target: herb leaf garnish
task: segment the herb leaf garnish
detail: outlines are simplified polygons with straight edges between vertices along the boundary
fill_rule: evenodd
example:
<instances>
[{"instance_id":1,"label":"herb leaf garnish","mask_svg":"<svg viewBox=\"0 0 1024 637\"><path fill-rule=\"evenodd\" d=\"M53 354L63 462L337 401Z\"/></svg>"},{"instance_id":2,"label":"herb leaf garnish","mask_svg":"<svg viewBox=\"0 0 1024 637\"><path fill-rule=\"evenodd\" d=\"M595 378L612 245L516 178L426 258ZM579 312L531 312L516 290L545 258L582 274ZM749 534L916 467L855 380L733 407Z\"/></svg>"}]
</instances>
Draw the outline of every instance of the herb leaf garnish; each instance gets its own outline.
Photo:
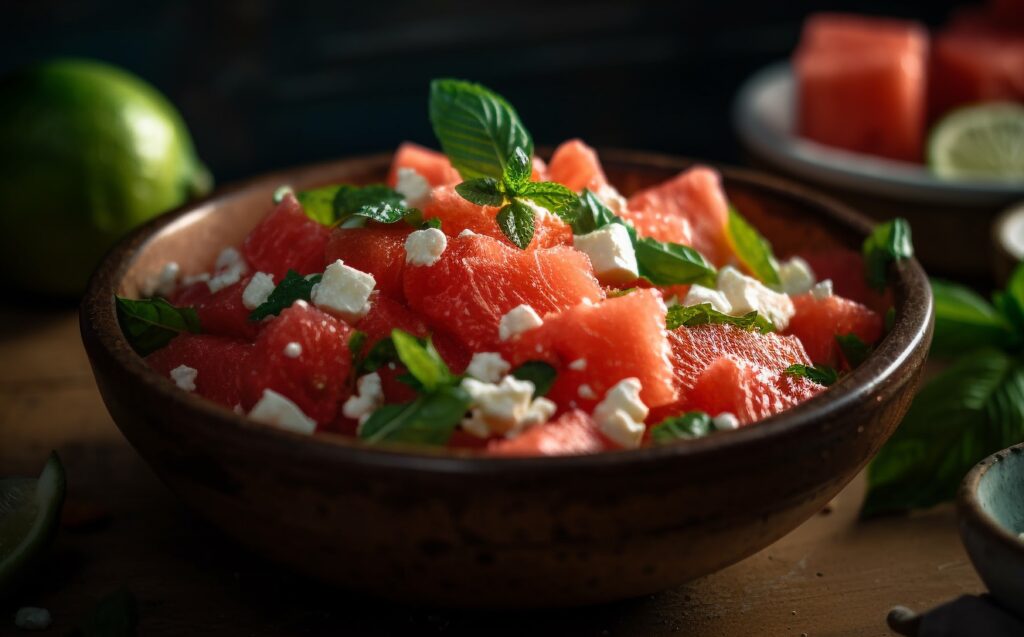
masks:
<instances>
[{"instance_id":1,"label":"herb leaf garnish","mask_svg":"<svg viewBox=\"0 0 1024 637\"><path fill-rule=\"evenodd\" d=\"M429 339L424 341L400 329L393 329L391 337L397 357L401 361L423 389L427 391L434 391L444 385L453 383L455 378Z\"/></svg>"},{"instance_id":2,"label":"herb leaf garnish","mask_svg":"<svg viewBox=\"0 0 1024 637\"><path fill-rule=\"evenodd\" d=\"M835 339L846 362L852 368L858 367L867 357L870 353L872 348L854 333L836 335Z\"/></svg>"},{"instance_id":3,"label":"herb leaf garnish","mask_svg":"<svg viewBox=\"0 0 1024 637\"><path fill-rule=\"evenodd\" d=\"M542 361L527 361L511 372L512 376L520 380L526 380L532 382L535 388L534 393L534 398L546 395L550 390L556 378L557 373L554 367Z\"/></svg>"},{"instance_id":4,"label":"herb leaf garnish","mask_svg":"<svg viewBox=\"0 0 1024 637\"><path fill-rule=\"evenodd\" d=\"M529 200L535 204L550 211L564 220L570 222L575 218L578 196L565 186L554 182L528 182L521 186L518 192L520 198Z\"/></svg>"},{"instance_id":5,"label":"herb leaf garnish","mask_svg":"<svg viewBox=\"0 0 1024 637\"><path fill-rule=\"evenodd\" d=\"M882 292L886 287L889 265L894 262L911 258L914 254L909 223L904 218L897 218L888 222L877 225L862 245L866 280L871 287Z\"/></svg>"},{"instance_id":6,"label":"herb leaf garnish","mask_svg":"<svg viewBox=\"0 0 1024 637\"><path fill-rule=\"evenodd\" d=\"M699 411L692 411L681 415L668 418L652 427L650 434L652 442L656 445L669 444L681 440L686 440L704 437L714 431L712 419L707 413Z\"/></svg>"},{"instance_id":7,"label":"herb leaf garnish","mask_svg":"<svg viewBox=\"0 0 1024 637\"><path fill-rule=\"evenodd\" d=\"M730 206L728 214L727 231L727 238L737 258L748 271L769 287L779 287L781 283L777 262L773 255L771 245L734 207Z\"/></svg>"},{"instance_id":8,"label":"herb leaf garnish","mask_svg":"<svg viewBox=\"0 0 1024 637\"><path fill-rule=\"evenodd\" d=\"M313 286L321 280L322 274L303 276L292 270L288 270L285 276L271 293L266 301L254 309L249 316L249 320L258 321L270 316L279 314L298 300L310 301Z\"/></svg>"},{"instance_id":9,"label":"herb leaf garnish","mask_svg":"<svg viewBox=\"0 0 1024 637\"><path fill-rule=\"evenodd\" d=\"M802 377L820 385L826 386L830 386L838 380L838 374L836 370L830 367L822 365L815 365L809 366L802 364L792 364L784 370L785 374L795 377Z\"/></svg>"},{"instance_id":10,"label":"herb leaf garnish","mask_svg":"<svg viewBox=\"0 0 1024 637\"><path fill-rule=\"evenodd\" d=\"M180 333L201 333L200 321L194 308L188 307L178 308L162 298L157 298L138 300L119 297L115 297L117 315L122 330L133 349L141 356L145 356L163 347Z\"/></svg>"},{"instance_id":11,"label":"herb leaf garnish","mask_svg":"<svg viewBox=\"0 0 1024 637\"><path fill-rule=\"evenodd\" d=\"M571 225L574 234L581 235L591 232L611 223L621 223L631 230L631 234L636 234L631 226L612 212L601 199L588 189L584 189L579 197L578 209Z\"/></svg>"},{"instance_id":12,"label":"herb leaf garnish","mask_svg":"<svg viewBox=\"0 0 1024 637\"><path fill-rule=\"evenodd\" d=\"M324 225L330 226L340 224L353 215L362 216L383 223L393 223L403 218L409 211L401 194L383 184L372 184L364 186L358 186L350 184L338 184L300 192L296 196L308 216ZM383 216L380 211L382 206L386 206L389 213ZM396 211L405 211L399 215Z\"/></svg>"},{"instance_id":13,"label":"herb leaf garnish","mask_svg":"<svg viewBox=\"0 0 1024 637\"><path fill-rule=\"evenodd\" d=\"M534 210L524 203L518 200L513 200L512 202L502 207L496 218L498 226L510 241L521 249L525 249L531 243L535 229L535 219Z\"/></svg>"},{"instance_id":14,"label":"herb leaf garnish","mask_svg":"<svg viewBox=\"0 0 1024 637\"><path fill-rule=\"evenodd\" d=\"M730 316L714 309L709 302L691 306L685 306L677 305L669 308L666 317L666 329L673 330L681 326L692 327L709 324L727 324L748 331L759 331L763 333L775 331L774 325L766 318L753 311L739 317Z\"/></svg>"},{"instance_id":15,"label":"herb leaf garnish","mask_svg":"<svg viewBox=\"0 0 1024 637\"><path fill-rule=\"evenodd\" d=\"M483 206L496 207L501 206L504 201L504 193L499 187L499 181L492 177L483 177L465 181L455 186L456 192L463 198L477 205Z\"/></svg>"}]
</instances>

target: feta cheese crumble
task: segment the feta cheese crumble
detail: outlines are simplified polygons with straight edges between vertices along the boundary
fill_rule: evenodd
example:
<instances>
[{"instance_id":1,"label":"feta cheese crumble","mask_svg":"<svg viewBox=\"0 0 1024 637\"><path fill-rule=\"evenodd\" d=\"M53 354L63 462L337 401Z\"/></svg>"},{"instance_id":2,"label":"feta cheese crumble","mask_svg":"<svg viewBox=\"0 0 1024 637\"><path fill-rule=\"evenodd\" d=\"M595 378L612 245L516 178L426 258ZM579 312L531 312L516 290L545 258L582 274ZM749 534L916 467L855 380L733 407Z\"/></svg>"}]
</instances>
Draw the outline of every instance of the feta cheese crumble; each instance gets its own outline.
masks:
<instances>
[{"instance_id":1,"label":"feta cheese crumble","mask_svg":"<svg viewBox=\"0 0 1024 637\"><path fill-rule=\"evenodd\" d=\"M165 264L158 273L148 278L141 290L143 296L150 297L157 296L168 297L175 291L178 278L180 271L180 267L178 263L172 261Z\"/></svg>"},{"instance_id":2,"label":"feta cheese crumble","mask_svg":"<svg viewBox=\"0 0 1024 637\"><path fill-rule=\"evenodd\" d=\"M814 299L819 300L823 300L833 295L833 283L831 279L825 279L815 284L810 291Z\"/></svg>"},{"instance_id":3,"label":"feta cheese crumble","mask_svg":"<svg viewBox=\"0 0 1024 637\"><path fill-rule=\"evenodd\" d=\"M554 402L542 397L533 399L535 388L534 383L507 375L497 384L484 382L471 378L464 378L459 386L472 398L470 416L461 422L463 429L476 436L484 438L494 434L502 434L508 437L513 437L526 428L544 423L553 415L557 408Z\"/></svg>"},{"instance_id":4,"label":"feta cheese crumble","mask_svg":"<svg viewBox=\"0 0 1024 637\"><path fill-rule=\"evenodd\" d=\"M597 396L589 384L581 384L578 388L578 397L585 399L595 399Z\"/></svg>"},{"instance_id":5,"label":"feta cheese crumble","mask_svg":"<svg viewBox=\"0 0 1024 637\"><path fill-rule=\"evenodd\" d=\"M427 180L415 169L407 167L401 167L397 169L395 191L402 195L408 205L415 207L421 207L429 200L431 193L431 187Z\"/></svg>"},{"instance_id":6,"label":"feta cheese crumble","mask_svg":"<svg viewBox=\"0 0 1024 637\"><path fill-rule=\"evenodd\" d=\"M184 365L180 365L170 371L170 376L179 388L185 391L191 392L196 389L195 381L198 375L198 371L191 367Z\"/></svg>"},{"instance_id":7,"label":"feta cheese crumble","mask_svg":"<svg viewBox=\"0 0 1024 637\"><path fill-rule=\"evenodd\" d=\"M731 314L739 316L754 311L771 321L777 330L783 331L796 311L788 295L776 292L768 288L754 278L744 275L732 266L725 266L719 272L717 282L719 289L732 306Z\"/></svg>"},{"instance_id":8,"label":"feta cheese crumble","mask_svg":"<svg viewBox=\"0 0 1024 637\"><path fill-rule=\"evenodd\" d=\"M722 292L717 290L696 284L692 284L681 304L686 307L708 303L713 309L724 314L731 315L733 311L732 305Z\"/></svg>"},{"instance_id":9,"label":"feta cheese crumble","mask_svg":"<svg viewBox=\"0 0 1024 637\"><path fill-rule=\"evenodd\" d=\"M24 630L46 630L52 625L52 617L49 609L34 607L21 607L16 612L14 622L17 627Z\"/></svg>"},{"instance_id":10,"label":"feta cheese crumble","mask_svg":"<svg viewBox=\"0 0 1024 637\"><path fill-rule=\"evenodd\" d=\"M612 223L590 233L574 236L574 247L588 255L596 276L601 283L611 285L630 283L638 278L638 267L635 253L626 227L618 223Z\"/></svg>"},{"instance_id":11,"label":"feta cheese crumble","mask_svg":"<svg viewBox=\"0 0 1024 637\"><path fill-rule=\"evenodd\" d=\"M314 433L316 426L316 422L307 416L299 406L284 396L270 389L265 389L260 399L253 407L249 413L249 417L259 422L297 433L310 434Z\"/></svg>"},{"instance_id":12,"label":"feta cheese crumble","mask_svg":"<svg viewBox=\"0 0 1024 637\"><path fill-rule=\"evenodd\" d=\"M301 343L292 341L294 342L288 342L284 349L283 353L286 357L294 359L299 357L302 353L303 349Z\"/></svg>"},{"instance_id":13,"label":"feta cheese crumble","mask_svg":"<svg viewBox=\"0 0 1024 637\"><path fill-rule=\"evenodd\" d=\"M739 428L740 424L738 418L733 414L729 412L723 412L712 418L712 423L715 429L720 431L735 430Z\"/></svg>"},{"instance_id":14,"label":"feta cheese crumble","mask_svg":"<svg viewBox=\"0 0 1024 637\"><path fill-rule=\"evenodd\" d=\"M369 297L375 286L374 276L343 264L342 260L338 259L327 267L320 282L312 287L311 300L316 307L347 321L354 321L366 315L370 308Z\"/></svg>"},{"instance_id":15,"label":"feta cheese crumble","mask_svg":"<svg viewBox=\"0 0 1024 637\"><path fill-rule=\"evenodd\" d=\"M789 295L799 295L810 291L816 280L814 273L809 264L803 259L799 257L793 257L787 261L780 263L778 269L782 291Z\"/></svg>"},{"instance_id":16,"label":"feta cheese crumble","mask_svg":"<svg viewBox=\"0 0 1024 637\"><path fill-rule=\"evenodd\" d=\"M248 268L240 252L232 247L227 247L217 256L214 275L207 281L210 291L214 293L238 282L246 272Z\"/></svg>"},{"instance_id":17,"label":"feta cheese crumble","mask_svg":"<svg viewBox=\"0 0 1024 637\"><path fill-rule=\"evenodd\" d=\"M405 243L406 257L406 263L415 266L431 266L437 262L447 247L447 239L445 234L437 228L428 228L412 232L407 238Z\"/></svg>"},{"instance_id":18,"label":"feta cheese crumble","mask_svg":"<svg viewBox=\"0 0 1024 637\"><path fill-rule=\"evenodd\" d=\"M345 401L342 407L343 416L359 421L362 425L377 408L383 404L384 398L381 378L378 373L374 372L360 377L357 382L357 392Z\"/></svg>"},{"instance_id":19,"label":"feta cheese crumble","mask_svg":"<svg viewBox=\"0 0 1024 637\"><path fill-rule=\"evenodd\" d=\"M275 288L272 275L262 272L257 272L252 278L243 291L242 296L243 306L247 309L254 310L267 301L270 295Z\"/></svg>"},{"instance_id":20,"label":"feta cheese crumble","mask_svg":"<svg viewBox=\"0 0 1024 637\"><path fill-rule=\"evenodd\" d=\"M475 236L478 234L468 228L465 228L467 229L463 229L459 234L458 237L462 237Z\"/></svg>"},{"instance_id":21,"label":"feta cheese crumble","mask_svg":"<svg viewBox=\"0 0 1024 637\"><path fill-rule=\"evenodd\" d=\"M499 324L499 340L506 341L518 335L543 325L543 321L537 313L530 305L522 304L512 309L501 318Z\"/></svg>"},{"instance_id":22,"label":"feta cheese crumble","mask_svg":"<svg viewBox=\"0 0 1024 637\"><path fill-rule=\"evenodd\" d=\"M587 361L584 357L573 361L568 364L568 368L574 371L582 371L586 369L587 365Z\"/></svg>"},{"instance_id":23,"label":"feta cheese crumble","mask_svg":"<svg viewBox=\"0 0 1024 637\"><path fill-rule=\"evenodd\" d=\"M645 429L644 420L650 411L639 397L642 386L638 378L632 377L623 380L608 390L604 398L594 409L593 417L600 430L613 441L626 448L635 448L640 445Z\"/></svg>"},{"instance_id":24,"label":"feta cheese crumble","mask_svg":"<svg viewBox=\"0 0 1024 637\"><path fill-rule=\"evenodd\" d=\"M497 383L510 371L511 366L508 362L504 360L500 354L491 352L481 352L473 354L469 364L466 369L466 373L470 376L479 380L490 383Z\"/></svg>"}]
</instances>

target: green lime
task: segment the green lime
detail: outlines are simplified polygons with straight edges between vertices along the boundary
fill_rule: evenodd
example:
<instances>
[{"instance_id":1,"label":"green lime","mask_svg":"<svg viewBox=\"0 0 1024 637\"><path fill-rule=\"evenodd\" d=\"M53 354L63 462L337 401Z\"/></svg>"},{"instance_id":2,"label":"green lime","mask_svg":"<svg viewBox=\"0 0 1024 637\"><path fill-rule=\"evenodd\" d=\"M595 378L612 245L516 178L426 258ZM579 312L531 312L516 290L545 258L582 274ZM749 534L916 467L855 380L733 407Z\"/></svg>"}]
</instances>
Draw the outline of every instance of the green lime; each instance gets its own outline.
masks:
<instances>
[{"instance_id":1,"label":"green lime","mask_svg":"<svg viewBox=\"0 0 1024 637\"><path fill-rule=\"evenodd\" d=\"M1024 181L1024 106L1013 103L987 103L956 110L943 118L931 131L928 142L928 153L929 165L935 174L943 178L962 180Z\"/></svg>"},{"instance_id":2,"label":"green lime","mask_svg":"<svg viewBox=\"0 0 1024 637\"><path fill-rule=\"evenodd\" d=\"M211 177L197 157L188 130L175 108L155 88L125 71L95 61L61 59L26 68L0 80L0 236L0 267L6 284L53 296L78 296L99 259L121 235L138 224L209 190Z\"/></svg>"},{"instance_id":3,"label":"green lime","mask_svg":"<svg viewBox=\"0 0 1024 637\"><path fill-rule=\"evenodd\" d=\"M64 499L66 481L63 467L56 453L52 453L38 479L30 478L14 478L0 479L0 597L8 592L19 577L24 574L26 568L46 545L55 531Z\"/></svg>"}]
</instances>

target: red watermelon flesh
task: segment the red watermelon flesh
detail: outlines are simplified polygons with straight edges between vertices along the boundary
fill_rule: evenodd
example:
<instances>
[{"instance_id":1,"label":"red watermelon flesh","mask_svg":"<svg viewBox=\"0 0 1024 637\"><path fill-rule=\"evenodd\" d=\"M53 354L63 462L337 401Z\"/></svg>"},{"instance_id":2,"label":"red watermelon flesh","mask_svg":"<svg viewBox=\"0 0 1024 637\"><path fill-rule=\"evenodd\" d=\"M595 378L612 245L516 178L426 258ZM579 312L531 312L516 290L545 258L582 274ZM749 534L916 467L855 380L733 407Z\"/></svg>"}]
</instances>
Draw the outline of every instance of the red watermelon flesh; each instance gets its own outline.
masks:
<instances>
[{"instance_id":1,"label":"red watermelon flesh","mask_svg":"<svg viewBox=\"0 0 1024 637\"><path fill-rule=\"evenodd\" d=\"M375 292L371 296L371 306L369 312L354 325L356 329L365 333L367 337L365 346L367 350L379 341L390 336L393 329L400 329L419 337L427 336L427 330L423 322L402 304L392 299Z\"/></svg>"},{"instance_id":2,"label":"red watermelon flesh","mask_svg":"<svg viewBox=\"0 0 1024 637\"><path fill-rule=\"evenodd\" d=\"M623 215L632 221L640 235L690 246L699 251L714 264L720 266L730 262L732 255L726 233L728 218L728 203L718 172L708 167L697 166L681 173L672 179L632 195L628 200L627 210L623 211Z\"/></svg>"},{"instance_id":3,"label":"red watermelon flesh","mask_svg":"<svg viewBox=\"0 0 1024 637\"><path fill-rule=\"evenodd\" d=\"M406 256L404 244L407 237L414 229L405 222L387 225L371 223L361 228L338 228L332 233L325 250L327 264L340 259L348 266L373 275L376 281L375 289L385 296L401 301L404 297L402 282Z\"/></svg>"},{"instance_id":4,"label":"red watermelon flesh","mask_svg":"<svg viewBox=\"0 0 1024 637\"><path fill-rule=\"evenodd\" d=\"M582 253L568 247L561 247L523 251L482 235L451 237L445 252L433 266L406 266L404 281L406 299L411 309L420 315L433 331L447 334L470 351L493 351L498 341L498 325L502 316L517 305L528 304L541 315L571 307L588 299L595 301L604 298L604 292L594 277L589 259Z\"/></svg>"},{"instance_id":5,"label":"red watermelon flesh","mask_svg":"<svg viewBox=\"0 0 1024 637\"><path fill-rule=\"evenodd\" d=\"M303 302L296 302L264 327L255 343L255 351L249 362L249 369L243 379L243 405L248 411L259 400L265 389L272 389L296 403L307 416L322 424L333 422L342 402L351 393L347 381L351 366L351 356L347 344L351 329L347 324ZM285 347L292 342L299 343L303 352L295 359L285 355Z\"/></svg>"},{"instance_id":6,"label":"red watermelon flesh","mask_svg":"<svg viewBox=\"0 0 1024 637\"><path fill-rule=\"evenodd\" d=\"M325 248L330 235L328 228L309 218L293 195L288 194L250 233L243 242L242 253L253 270L272 274L275 281L281 281L290 268L303 275L324 271L325 266Z\"/></svg>"},{"instance_id":7,"label":"red watermelon flesh","mask_svg":"<svg viewBox=\"0 0 1024 637\"><path fill-rule=\"evenodd\" d=\"M452 185L459 183L461 179L458 173L444 154L427 148L411 142L405 142L400 145L396 151L386 181L387 185L393 188L397 182L397 172L399 168L411 168L421 175L431 186Z\"/></svg>"},{"instance_id":8,"label":"red watermelon flesh","mask_svg":"<svg viewBox=\"0 0 1024 637\"><path fill-rule=\"evenodd\" d=\"M498 226L496 218L500 208L479 206L463 198L451 186L443 186L433 190L431 201L423 210L425 219L436 218L441 220L441 229L450 237L458 236L465 230L497 239L511 245ZM557 245L572 245L572 232L570 226L554 215L543 214L536 217L535 224L535 235L528 249L549 247Z\"/></svg>"},{"instance_id":9,"label":"red watermelon flesh","mask_svg":"<svg viewBox=\"0 0 1024 637\"><path fill-rule=\"evenodd\" d=\"M842 361L839 347L835 339L837 335L855 334L868 345L873 345L881 338L883 330L883 320L881 316L867 307L853 301L835 295L819 300L808 294L792 297L796 313L790 321L785 334L794 335L799 339L811 360L817 363L838 367Z\"/></svg>"},{"instance_id":10,"label":"red watermelon flesh","mask_svg":"<svg viewBox=\"0 0 1024 637\"><path fill-rule=\"evenodd\" d=\"M198 282L182 288L173 295L172 302L179 307L193 307L196 311L203 332L216 335L253 340L259 332L260 324L249 320L250 311L242 304L242 294L252 277L251 275L242 278L239 282L221 289L215 293L210 292L209 286L204 282Z\"/></svg>"},{"instance_id":11,"label":"red watermelon flesh","mask_svg":"<svg viewBox=\"0 0 1024 637\"><path fill-rule=\"evenodd\" d=\"M868 285L865 277L863 257L860 252L844 248L833 247L826 250L805 252L800 254L811 267L817 280L822 281L828 279L832 281L834 294L855 301L869 307L877 312L883 313L893 304L888 293L878 293Z\"/></svg>"},{"instance_id":12,"label":"red watermelon flesh","mask_svg":"<svg viewBox=\"0 0 1024 637\"><path fill-rule=\"evenodd\" d=\"M530 360L541 360L552 364L559 373L548 395L562 409L577 407L589 411L601 400L609 389L625 378L635 377L641 381L641 398L647 406L654 407L673 402L676 397L664 320L666 308L656 290L639 290L623 296L611 298L595 305L581 304L558 313L545 316L543 325L527 332L505 344L502 351L514 367ZM584 360L583 369L574 369L570 364Z\"/></svg>"},{"instance_id":13,"label":"red watermelon flesh","mask_svg":"<svg viewBox=\"0 0 1024 637\"><path fill-rule=\"evenodd\" d=\"M487 446L487 454L499 456L542 456L586 454L615 449L616 445L602 435L594 422L588 414L579 410L573 410L550 422L530 428L515 438L492 440Z\"/></svg>"},{"instance_id":14,"label":"red watermelon flesh","mask_svg":"<svg viewBox=\"0 0 1024 637\"><path fill-rule=\"evenodd\" d=\"M241 402L241 380L249 366L254 349L253 345L243 341L206 334L183 334L176 337L165 347L147 356L147 363L161 375L169 376L171 370L181 365L194 368L198 372L195 382L197 394L231 409Z\"/></svg>"},{"instance_id":15,"label":"red watermelon flesh","mask_svg":"<svg viewBox=\"0 0 1024 637\"><path fill-rule=\"evenodd\" d=\"M595 192L608 182L595 150L578 139L573 139L563 143L557 147L552 156L548 168L548 179L561 184L576 192L580 192L585 188Z\"/></svg>"}]
</instances>

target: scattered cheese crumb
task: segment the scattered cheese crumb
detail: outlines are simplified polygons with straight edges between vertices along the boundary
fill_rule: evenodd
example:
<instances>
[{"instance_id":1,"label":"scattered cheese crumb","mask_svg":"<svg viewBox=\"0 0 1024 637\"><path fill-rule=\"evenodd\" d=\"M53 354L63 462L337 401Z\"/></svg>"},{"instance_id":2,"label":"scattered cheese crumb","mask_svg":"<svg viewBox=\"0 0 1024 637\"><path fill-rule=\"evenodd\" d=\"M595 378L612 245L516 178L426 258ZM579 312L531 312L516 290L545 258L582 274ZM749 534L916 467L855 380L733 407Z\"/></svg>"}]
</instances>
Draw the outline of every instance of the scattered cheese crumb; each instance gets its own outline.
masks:
<instances>
[{"instance_id":1,"label":"scattered cheese crumb","mask_svg":"<svg viewBox=\"0 0 1024 637\"><path fill-rule=\"evenodd\" d=\"M218 256L215 265L215 273L207 282L209 289L213 293L238 282L248 269L244 259L239 251L232 247L226 247Z\"/></svg>"},{"instance_id":2,"label":"scattered cheese crumb","mask_svg":"<svg viewBox=\"0 0 1024 637\"><path fill-rule=\"evenodd\" d=\"M573 361L568 364L568 368L575 371L582 371L586 369L587 365L587 361L584 357Z\"/></svg>"},{"instance_id":3,"label":"scattered cheese crumb","mask_svg":"<svg viewBox=\"0 0 1024 637\"><path fill-rule=\"evenodd\" d=\"M366 315L370 308L369 297L375 286L374 276L343 264L342 260L338 259L327 267L320 281L312 287L311 300L316 307L347 321L353 322Z\"/></svg>"},{"instance_id":4,"label":"scattered cheese crumb","mask_svg":"<svg viewBox=\"0 0 1024 637\"><path fill-rule=\"evenodd\" d=\"M825 279L815 284L810 291L813 297L817 300L823 300L833 295L833 283L831 279Z\"/></svg>"},{"instance_id":5,"label":"scattered cheese crumb","mask_svg":"<svg viewBox=\"0 0 1024 637\"><path fill-rule=\"evenodd\" d=\"M427 180L415 169L407 167L401 167L397 169L395 191L402 195L409 206L422 207L429 199L431 195L431 187Z\"/></svg>"},{"instance_id":6,"label":"scattered cheese crumb","mask_svg":"<svg viewBox=\"0 0 1024 637\"><path fill-rule=\"evenodd\" d=\"M299 406L284 396L270 389L265 389L260 399L254 406L248 416L254 420L286 430L298 433L309 434L315 433L316 422L307 416Z\"/></svg>"},{"instance_id":7,"label":"scattered cheese crumb","mask_svg":"<svg viewBox=\"0 0 1024 637\"><path fill-rule=\"evenodd\" d=\"M242 296L242 301L245 308L250 310L254 310L267 301L270 295L275 289L272 275L262 272L257 272L252 278L243 291Z\"/></svg>"},{"instance_id":8,"label":"scattered cheese crumb","mask_svg":"<svg viewBox=\"0 0 1024 637\"><path fill-rule=\"evenodd\" d=\"M412 232L405 241L406 263L415 266L431 266L437 262L447 247L447 237L442 231L436 228L428 228Z\"/></svg>"},{"instance_id":9,"label":"scattered cheese crumb","mask_svg":"<svg viewBox=\"0 0 1024 637\"><path fill-rule=\"evenodd\" d=\"M778 268L782 291L789 295L799 295L810 291L816 280L814 273L809 264L803 259L799 257L795 257L781 263Z\"/></svg>"},{"instance_id":10,"label":"scattered cheese crumb","mask_svg":"<svg viewBox=\"0 0 1024 637\"><path fill-rule=\"evenodd\" d=\"M738 418L733 414L729 412L723 412L712 418L712 423L715 429L720 431L735 430L739 428L740 424Z\"/></svg>"},{"instance_id":11,"label":"scattered cheese crumb","mask_svg":"<svg viewBox=\"0 0 1024 637\"><path fill-rule=\"evenodd\" d=\"M34 607L23 607L18 609L15 615L15 625L19 628L25 630L46 630L52 625L52 617L49 609Z\"/></svg>"},{"instance_id":12,"label":"scattered cheese crumb","mask_svg":"<svg viewBox=\"0 0 1024 637\"><path fill-rule=\"evenodd\" d=\"M600 430L613 441L626 448L635 448L639 446L645 431L644 420L650 412L639 396L642 386L640 380L632 377L620 381L607 392L604 398L594 409L593 416Z\"/></svg>"},{"instance_id":13,"label":"scattered cheese crumb","mask_svg":"<svg viewBox=\"0 0 1024 637\"><path fill-rule=\"evenodd\" d=\"M580 398L587 399L595 399L597 396L589 384L581 384L578 388L578 394Z\"/></svg>"},{"instance_id":14,"label":"scattered cheese crumb","mask_svg":"<svg viewBox=\"0 0 1024 637\"><path fill-rule=\"evenodd\" d=\"M302 354L303 350L302 345L298 342L288 342L283 351L285 356L293 359L297 358Z\"/></svg>"},{"instance_id":15,"label":"scattered cheese crumb","mask_svg":"<svg viewBox=\"0 0 1024 637\"><path fill-rule=\"evenodd\" d=\"M502 358L501 354L490 352L481 352L473 354L469 364L466 369L466 373L472 377L485 382L493 383L497 383L508 373L511 368L510 364Z\"/></svg>"},{"instance_id":16,"label":"scattered cheese crumb","mask_svg":"<svg viewBox=\"0 0 1024 637\"><path fill-rule=\"evenodd\" d=\"M198 375L198 371L194 368L184 365L180 365L170 371L170 376L180 389L191 392L196 389L195 381Z\"/></svg>"},{"instance_id":17,"label":"scattered cheese crumb","mask_svg":"<svg viewBox=\"0 0 1024 637\"><path fill-rule=\"evenodd\" d=\"M176 288L178 277L180 273L180 267L178 263L172 261L165 264L158 273L150 277L140 291L141 291L143 296L150 297L157 296L168 297L172 295Z\"/></svg>"},{"instance_id":18,"label":"scattered cheese crumb","mask_svg":"<svg viewBox=\"0 0 1024 637\"><path fill-rule=\"evenodd\" d=\"M501 318L499 324L499 340L506 341L520 334L543 325L543 320L531 306L526 304L522 304L512 309Z\"/></svg>"},{"instance_id":19,"label":"scattered cheese crumb","mask_svg":"<svg viewBox=\"0 0 1024 637\"><path fill-rule=\"evenodd\" d=\"M378 373L374 372L360 377L357 382L357 392L345 401L342 407L343 416L359 421L362 425L377 408L383 404L384 398L382 387L382 380Z\"/></svg>"},{"instance_id":20,"label":"scattered cheese crumb","mask_svg":"<svg viewBox=\"0 0 1024 637\"><path fill-rule=\"evenodd\" d=\"M187 276L182 279L182 284L186 285L186 286L201 282L209 282L211 278L210 274L205 272Z\"/></svg>"},{"instance_id":21,"label":"scattered cheese crumb","mask_svg":"<svg viewBox=\"0 0 1024 637\"><path fill-rule=\"evenodd\" d=\"M471 398L470 416L462 421L463 429L476 436L485 438L495 434L503 434L509 437L515 436L525 428L544 423L553 415L557 408L556 404L544 397L532 399L535 387L532 382L515 378L509 375L504 377L498 384L482 382L473 378L464 378L460 386Z\"/></svg>"},{"instance_id":22,"label":"scattered cheese crumb","mask_svg":"<svg viewBox=\"0 0 1024 637\"><path fill-rule=\"evenodd\" d=\"M713 309L725 314L731 314L733 311L732 305L722 292L697 284L691 285L688 292L682 303L683 306L688 307L706 303L710 304Z\"/></svg>"},{"instance_id":23,"label":"scattered cheese crumb","mask_svg":"<svg viewBox=\"0 0 1024 637\"><path fill-rule=\"evenodd\" d=\"M459 234L458 237L462 237L475 236L478 234L476 233L470 229L466 228L467 229L463 229Z\"/></svg>"},{"instance_id":24,"label":"scattered cheese crumb","mask_svg":"<svg viewBox=\"0 0 1024 637\"><path fill-rule=\"evenodd\" d=\"M771 321L777 330L782 331L788 326L790 320L795 313L795 309L789 296L774 291L768 288L754 278L744 275L732 266L726 266L719 271L717 283L720 290L732 306L732 314L738 316L754 311Z\"/></svg>"},{"instance_id":25,"label":"scattered cheese crumb","mask_svg":"<svg viewBox=\"0 0 1024 637\"><path fill-rule=\"evenodd\" d=\"M628 284L638 279L638 267L635 252L626 227L618 223L613 223L587 234L574 236L574 247L588 255L596 276L601 283L608 285Z\"/></svg>"}]
</instances>

